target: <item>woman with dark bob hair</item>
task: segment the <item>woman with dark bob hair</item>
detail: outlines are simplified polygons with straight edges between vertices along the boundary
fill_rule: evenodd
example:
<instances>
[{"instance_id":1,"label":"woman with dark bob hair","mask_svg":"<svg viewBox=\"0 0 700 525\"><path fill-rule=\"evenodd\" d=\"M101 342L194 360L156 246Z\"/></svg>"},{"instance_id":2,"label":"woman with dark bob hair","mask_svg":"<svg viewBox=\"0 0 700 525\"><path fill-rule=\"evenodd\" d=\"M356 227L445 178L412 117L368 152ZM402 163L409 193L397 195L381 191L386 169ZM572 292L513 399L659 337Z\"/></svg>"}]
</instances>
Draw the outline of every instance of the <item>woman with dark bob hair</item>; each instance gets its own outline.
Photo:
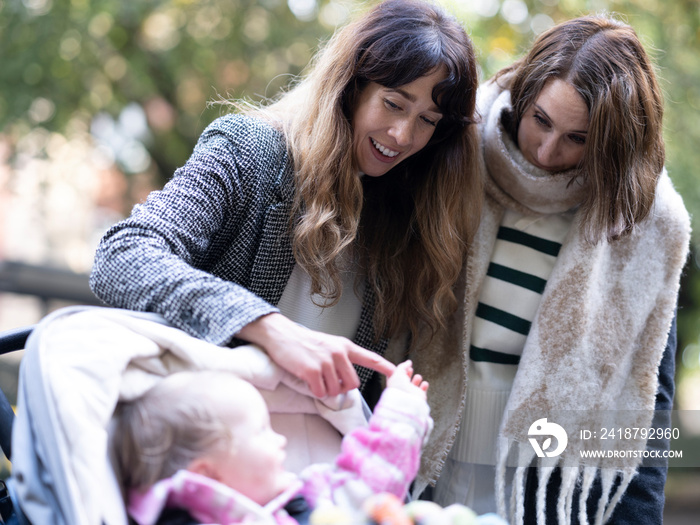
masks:
<instances>
[{"instance_id":1,"label":"woman with dark bob hair","mask_svg":"<svg viewBox=\"0 0 700 525\"><path fill-rule=\"evenodd\" d=\"M172 325L211 343L234 346L244 341L258 344L281 366L306 382L316 396L335 395L371 383L372 370L390 374L394 365L381 357L389 337L402 333L439 333L458 306L453 288L477 225L483 191L477 174L476 131L473 123L478 72L472 43L460 23L433 4L415 0L387 0L335 33L314 60L305 76L276 102L218 118L202 134L189 160L162 189L134 208L130 217L110 228L99 245L91 277L92 289L104 302L117 307L161 313Z\"/></svg>"},{"instance_id":2,"label":"woman with dark bob hair","mask_svg":"<svg viewBox=\"0 0 700 525\"><path fill-rule=\"evenodd\" d=\"M687 257L690 227L687 211L664 169L663 102L652 64L632 27L608 16L588 16L559 24L539 36L528 54L480 87L477 102L485 194L482 218L463 277L461 304L454 329L433 340L427 351L411 352L414 365L431 384L431 410L436 423L415 489L418 493L433 481L432 498L443 505L459 502L482 512L496 510L512 523L661 523L667 462L641 459L669 448L669 441L650 439L644 431L631 437L624 429L668 425L674 386L675 312L680 276ZM616 459L584 459L586 453L604 450ZM605 441L605 430L622 429Z\"/></svg>"}]
</instances>

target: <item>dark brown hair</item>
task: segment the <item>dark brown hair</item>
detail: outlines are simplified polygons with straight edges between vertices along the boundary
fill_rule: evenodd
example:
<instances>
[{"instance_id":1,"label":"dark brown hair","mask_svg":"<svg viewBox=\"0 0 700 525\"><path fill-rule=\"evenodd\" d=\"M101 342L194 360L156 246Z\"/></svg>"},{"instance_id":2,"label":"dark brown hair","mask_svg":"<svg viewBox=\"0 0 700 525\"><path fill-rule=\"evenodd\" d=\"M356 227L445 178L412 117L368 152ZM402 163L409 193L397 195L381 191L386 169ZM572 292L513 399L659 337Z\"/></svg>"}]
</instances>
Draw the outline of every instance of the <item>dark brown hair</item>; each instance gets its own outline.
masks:
<instances>
[{"instance_id":1,"label":"dark brown hair","mask_svg":"<svg viewBox=\"0 0 700 525\"><path fill-rule=\"evenodd\" d=\"M553 79L561 79L572 85L585 101L589 112L589 126L581 171L590 189L587 199L581 205L583 225L588 239L594 242L604 238L613 240L628 234L649 214L654 200L657 181L664 165L665 151L662 135L663 100L652 63L634 30L628 25L608 16L588 16L571 20L555 26L538 37L527 56L497 74L496 79L509 72L515 73L510 87L513 110L510 131L516 133L524 112L533 104L546 84Z\"/></svg>"},{"instance_id":2,"label":"dark brown hair","mask_svg":"<svg viewBox=\"0 0 700 525\"><path fill-rule=\"evenodd\" d=\"M477 82L477 67L472 42L459 22L429 2L409 0L387 0L337 32L317 56L306 75L296 87L264 111L282 122L296 170L296 199L294 207L293 246L296 259L312 278L312 292L321 294L333 305L343 292L340 277L341 253L352 245L376 298L374 324L377 335L394 335L407 328L416 333L427 326L432 332L445 325L445 318L457 307L452 287L458 277L468 245L476 229L480 213L482 188L475 164L477 157L474 117ZM394 89L431 73L443 67L447 77L436 85L431 96L444 115L426 147L379 178L359 177L351 146L353 135L351 117L360 93L371 82Z\"/></svg>"}]
</instances>

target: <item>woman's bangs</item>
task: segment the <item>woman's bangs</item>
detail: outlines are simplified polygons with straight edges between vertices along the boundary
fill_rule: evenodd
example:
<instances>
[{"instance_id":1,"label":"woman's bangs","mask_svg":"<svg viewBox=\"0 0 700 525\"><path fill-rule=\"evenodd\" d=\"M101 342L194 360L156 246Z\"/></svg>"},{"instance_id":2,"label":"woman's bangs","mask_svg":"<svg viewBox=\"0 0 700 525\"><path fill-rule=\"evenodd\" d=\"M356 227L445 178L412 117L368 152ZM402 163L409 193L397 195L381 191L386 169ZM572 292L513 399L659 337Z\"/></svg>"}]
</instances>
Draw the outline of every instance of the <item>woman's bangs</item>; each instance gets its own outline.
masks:
<instances>
[{"instance_id":1,"label":"woman's bangs","mask_svg":"<svg viewBox=\"0 0 700 525\"><path fill-rule=\"evenodd\" d=\"M468 105L470 98L469 94L476 87L468 81L468 76L459 74L454 64L442 62L448 70L447 77L436 85L433 91L433 99L440 109L444 119L449 122L454 122L467 123L471 121L468 116Z\"/></svg>"},{"instance_id":2,"label":"woman's bangs","mask_svg":"<svg viewBox=\"0 0 700 525\"><path fill-rule=\"evenodd\" d=\"M445 58L442 53L440 43L430 35L423 35L405 30L395 31L376 41L367 48L358 62L358 75L365 78L371 82L375 82L390 88L395 88L409 83L423 76L430 74L436 67L445 62Z\"/></svg>"}]
</instances>

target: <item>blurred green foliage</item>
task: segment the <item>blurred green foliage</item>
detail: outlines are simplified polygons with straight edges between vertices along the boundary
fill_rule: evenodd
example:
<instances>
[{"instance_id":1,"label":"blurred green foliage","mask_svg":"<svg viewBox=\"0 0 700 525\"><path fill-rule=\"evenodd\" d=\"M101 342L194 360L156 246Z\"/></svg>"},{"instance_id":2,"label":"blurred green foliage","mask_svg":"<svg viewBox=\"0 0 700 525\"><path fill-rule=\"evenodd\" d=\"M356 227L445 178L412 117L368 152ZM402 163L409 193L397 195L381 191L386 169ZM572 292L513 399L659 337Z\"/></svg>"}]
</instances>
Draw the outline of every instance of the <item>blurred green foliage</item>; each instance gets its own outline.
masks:
<instances>
[{"instance_id":1,"label":"blurred green foliage","mask_svg":"<svg viewBox=\"0 0 700 525\"><path fill-rule=\"evenodd\" d=\"M135 2L115 0L0 0L0 87L0 128L17 139L31 127L40 126L63 133L88 127L96 113L105 112L116 118L129 103L136 103L146 112L150 132L145 144L163 180L187 158L199 133L216 115L206 108L206 102L221 97L272 95L307 63L319 41L331 32L335 21L329 10L325 17L332 22L320 23L315 10L309 14L310 21L299 20L283 0L150 0Z\"/></svg>"},{"instance_id":2,"label":"blurred green foliage","mask_svg":"<svg viewBox=\"0 0 700 525\"><path fill-rule=\"evenodd\" d=\"M0 131L9 145L16 144L32 129L41 128L66 135L91 132L105 140L104 121L112 122L112 137L141 147L113 153L121 170L128 174L149 170L163 182L185 161L202 129L224 109L221 105L207 106L209 101L242 97L255 100L273 96L304 68L320 43L340 24L372 3L346 0L103 0L0 0ZM700 4L695 0L443 0L448 9L464 22L477 47L484 79L524 53L535 35L553 24L577 15L604 11L618 14L634 27L656 61L666 100L665 132L668 170L694 218L696 232L700 232L700 187L697 174L700 159ZM700 315L700 272L693 256L684 277L679 318L679 360L686 347L699 348L698 328ZM684 363L687 373L700 373L697 351ZM694 253L700 253L700 233L694 235Z\"/></svg>"}]
</instances>

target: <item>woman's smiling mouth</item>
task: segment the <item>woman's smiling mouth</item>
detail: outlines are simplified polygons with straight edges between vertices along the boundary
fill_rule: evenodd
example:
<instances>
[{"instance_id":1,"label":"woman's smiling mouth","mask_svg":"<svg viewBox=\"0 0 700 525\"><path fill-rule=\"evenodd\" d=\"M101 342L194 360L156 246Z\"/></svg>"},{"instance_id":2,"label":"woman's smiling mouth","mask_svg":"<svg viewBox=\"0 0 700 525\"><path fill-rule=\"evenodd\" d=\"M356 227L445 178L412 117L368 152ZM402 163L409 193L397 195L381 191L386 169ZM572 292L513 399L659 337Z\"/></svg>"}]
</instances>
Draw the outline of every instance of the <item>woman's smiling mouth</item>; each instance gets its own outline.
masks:
<instances>
[{"instance_id":1,"label":"woman's smiling mouth","mask_svg":"<svg viewBox=\"0 0 700 525\"><path fill-rule=\"evenodd\" d=\"M371 141L374 146L383 156L391 158L395 157L401 152L395 151L394 151L382 145L372 138Z\"/></svg>"}]
</instances>

